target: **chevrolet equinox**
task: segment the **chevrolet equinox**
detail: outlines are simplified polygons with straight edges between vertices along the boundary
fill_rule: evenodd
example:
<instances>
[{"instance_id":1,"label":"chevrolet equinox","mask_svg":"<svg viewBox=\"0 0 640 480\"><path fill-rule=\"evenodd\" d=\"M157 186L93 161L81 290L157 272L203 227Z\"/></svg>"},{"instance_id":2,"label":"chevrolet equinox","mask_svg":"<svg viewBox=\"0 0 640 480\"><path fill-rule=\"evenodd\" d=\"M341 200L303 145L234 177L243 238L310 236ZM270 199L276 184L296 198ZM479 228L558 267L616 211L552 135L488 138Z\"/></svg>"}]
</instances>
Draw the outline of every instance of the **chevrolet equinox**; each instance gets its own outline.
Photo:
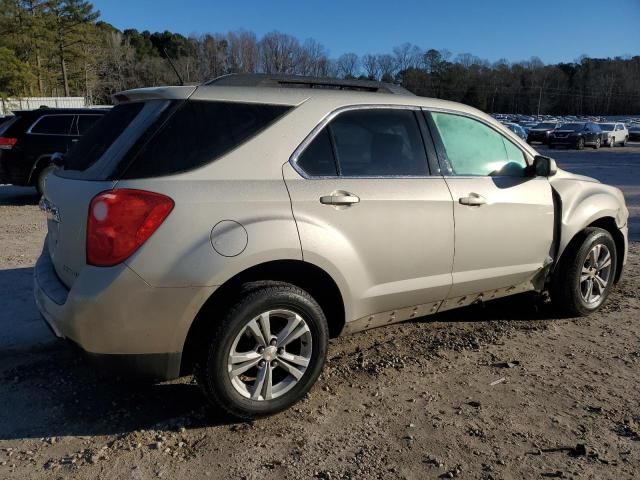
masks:
<instances>
[{"instance_id":1,"label":"chevrolet equinox","mask_svg":"<svg viewBox=\"0 0 640 480\"><path fill-rule=\"evenodd\" d=\"M261 75L229 75L199 86L136 89L115 95L116 106L83 137L48 177L40 206L47 213L48 234L35 270L35 300L45 320L57 336L70 340L99 363L162 381L193 373L211 403L234 417L251 418L283 411L306 394L320 375L330 338L528 291L548 291L554 304L567 315L583 317L599 309L620 277L627 253L627 210L621 190L559 169L551 158L540 156L527 143L484 113L462 104L414 96L398 86L372 82Z\"/></svg>"}]
</instances>

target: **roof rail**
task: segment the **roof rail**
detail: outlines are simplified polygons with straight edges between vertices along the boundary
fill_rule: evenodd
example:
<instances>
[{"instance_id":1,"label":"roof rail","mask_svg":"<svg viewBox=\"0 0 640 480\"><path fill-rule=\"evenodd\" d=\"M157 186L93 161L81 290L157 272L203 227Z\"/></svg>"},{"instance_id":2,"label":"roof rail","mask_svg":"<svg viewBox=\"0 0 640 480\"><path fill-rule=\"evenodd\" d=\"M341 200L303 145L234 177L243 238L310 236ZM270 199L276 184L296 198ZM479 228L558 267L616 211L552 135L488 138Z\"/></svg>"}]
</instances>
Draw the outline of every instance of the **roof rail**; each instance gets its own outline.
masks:
<instances>
[{"instance_id":1,"label":"roof rail","mask_svg":"<svg viewBox=\"0 0 640 480\"><path fill-rule=\"evenodd\" d=\"M404 88L398 85L382 82L366 80L346 79L337 79L333 78L278 74L227 74L204 83L204 85L215 86L267 87L274 88L299 88L326 89L398 94L403 95L414 95Z\"/></svg>"}]
</instances>

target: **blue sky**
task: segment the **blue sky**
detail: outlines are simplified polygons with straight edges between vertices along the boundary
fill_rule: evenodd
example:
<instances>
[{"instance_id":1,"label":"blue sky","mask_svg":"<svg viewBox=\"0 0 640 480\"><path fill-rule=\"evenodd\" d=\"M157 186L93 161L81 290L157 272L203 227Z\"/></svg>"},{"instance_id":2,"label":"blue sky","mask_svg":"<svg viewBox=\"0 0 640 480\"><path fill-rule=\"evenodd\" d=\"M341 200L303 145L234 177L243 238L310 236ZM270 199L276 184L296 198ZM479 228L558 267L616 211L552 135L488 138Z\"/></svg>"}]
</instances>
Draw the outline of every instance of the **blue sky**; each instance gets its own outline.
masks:
<instances>
[{"instance_id":1,"label":"blue sky","mask_svg":"<svg viewBox=\"0 0 640 480\"><path fill-rule=\"evenodd\" d=\"M302 39L314 38L327 47L332 58L346 52L365 53L385 53L403 42L410 42L424 48L448 49L454 54L467 52L492 61L504 57L511 61L525 60L536 54L546 63L569 62L584 54L594 57L626 55L640 55L640 0L543 0L539 1L505 0L384 0L326 0L322 1L300 0L247 0L218 2L209 0L91 0L102 13L102 19L120 29L131 28L155 31L169 30L184 34L228 31L242 29L254 31L259 36L274 29Z\"/></svg>"}]
</instances>

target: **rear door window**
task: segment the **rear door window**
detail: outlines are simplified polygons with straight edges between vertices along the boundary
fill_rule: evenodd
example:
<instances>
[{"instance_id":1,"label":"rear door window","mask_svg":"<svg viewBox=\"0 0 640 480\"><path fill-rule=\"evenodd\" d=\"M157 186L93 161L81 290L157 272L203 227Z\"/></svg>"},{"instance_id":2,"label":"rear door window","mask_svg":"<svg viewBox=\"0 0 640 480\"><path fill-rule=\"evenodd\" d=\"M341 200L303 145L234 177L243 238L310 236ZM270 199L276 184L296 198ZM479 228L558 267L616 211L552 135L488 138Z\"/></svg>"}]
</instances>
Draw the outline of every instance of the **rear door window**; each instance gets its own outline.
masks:
<instances>
[{"instance_id":1,"label":"rear door window","mask_svg":"<svg viewBox=\"0 0 640 480\"><path fill-rule=\"evenodd\" d=\"M242 144L275 121L292 107L287 106L203 101L186 101L150 136L146 135L132 153L131 160L123 161L123 172L120 178L145 178L173 174L197 168L211 162Z\"/></svg>"},{"instance_id":2,"label":"rear door window","mask_svg":"<svg viewBox=\"0 0 640 480\"><path fill-rule=\"evenodd\" d=\"M427 158L424 144L415 112L409 109L392 109L377 108L352 110L340 114L321 131L299 156L296 163L309 176L385 177L404 176L428 176Z\"/></svg>"},{"instance_id":3,"label":"rear door window","mask_svg":"<svg viewBox=\"0 0 640 480\"><path fill-rule=\"evenodd\" d=\"M336 176L338 173L331 143L329 128L325 127L321 131L312 141L298 158L297 164L307 175L314 176Z\"/></svg>"},{"instance_id":4,"label":"rear door window","mask_svg":"<svg viewBox=\"0 0 640 480\"><path fill-rule=\"evenodd\" d=\"M69 135L73 121L74 115L46 115L39 118L31 127L29 133L51 135Z\"/></svg>"}]
</instances>

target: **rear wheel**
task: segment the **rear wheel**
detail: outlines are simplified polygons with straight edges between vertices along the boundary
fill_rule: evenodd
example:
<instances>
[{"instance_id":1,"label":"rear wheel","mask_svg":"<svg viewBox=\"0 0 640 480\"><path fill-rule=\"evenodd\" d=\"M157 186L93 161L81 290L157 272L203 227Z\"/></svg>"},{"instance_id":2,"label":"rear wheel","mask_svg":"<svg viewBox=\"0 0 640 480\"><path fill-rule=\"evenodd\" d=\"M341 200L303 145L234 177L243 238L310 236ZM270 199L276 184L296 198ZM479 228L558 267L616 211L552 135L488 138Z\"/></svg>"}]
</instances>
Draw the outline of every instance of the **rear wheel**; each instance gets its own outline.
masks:
<instances>
[{"instance_id":1,"label":"rear wheel","mask_svg":"<svg viewBox=\"0 0 640 480\"><path fill-rule=\"evenodd\" d=\"M584 230L567 248L553 276L551 292L552 300L557 309L570 316L586 316L598 310L609 295L615 277L617 253L614 240L608 231L593 227Z\"/></svg>"},{"instance_id":2,"label":"rear wheel","mask_svg":"<svg viewBox=\"0 0 640 480\"><path fill-rule=\"evenodd\" d=\"M601 139L599 138L597 138L593 147L595 149L599 149L601 145Z\"/></svg>"},{"instance_id":3,"label":"rear wheel","mask_svg":"<svg viewBox=\"0 0 640 480\"><path fill-rule=\"evenodd\" d=\"M305 291L291 284L280 282L245 290L246 294L224 314L209 340L208 349L196 369L196 378L210 403L236 418L249 419L276 413L289 407L301 399L309 390L318 378L325 360L328 341L328 327L323 311L314 299Z\"/></svg>"}]
</instances>

